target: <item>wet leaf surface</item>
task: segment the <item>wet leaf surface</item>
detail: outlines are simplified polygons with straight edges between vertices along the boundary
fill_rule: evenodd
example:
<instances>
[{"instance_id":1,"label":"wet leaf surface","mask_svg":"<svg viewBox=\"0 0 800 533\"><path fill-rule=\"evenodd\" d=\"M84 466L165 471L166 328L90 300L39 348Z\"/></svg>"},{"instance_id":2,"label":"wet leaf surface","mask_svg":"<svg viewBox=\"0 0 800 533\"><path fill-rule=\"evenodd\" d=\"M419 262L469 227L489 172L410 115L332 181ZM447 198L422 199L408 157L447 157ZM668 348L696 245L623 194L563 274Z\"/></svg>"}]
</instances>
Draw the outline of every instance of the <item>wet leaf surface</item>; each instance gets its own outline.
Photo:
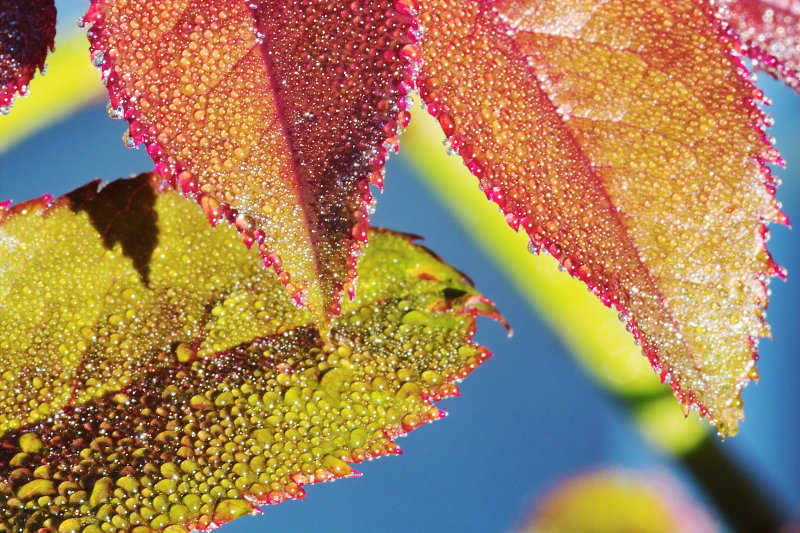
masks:
<instances>
[{"instance_id":1,"label":"wet leaf surface","mask_svg":"<svg viewBox=\"0 0 800 533\"><path fill-rule=\"evenodd\" d=\"M741 388L754 376L757 339L769 333L763 318L769 277L781 273L765 249L766 222L786 221L773 198L775 183L765 163L780 160L762 131L767 120L757 106L761 93L746 80L747 73L731 52L735 43L724 31L717 13L704 2L685 0L641 2L578 2L468 1L455 10L444 0L420 1L419 23L424 32L420 92L429 112L437 118L450 144L476 176L488 198L500 205L509 224L530 234L532 251L550 252L567 272L581 279L605 304L617 308L655 369L687 408L696 407L725 434L735 434L741 413Z\"/></svg>"},{"instance_id":2,"label":"wet leaf surface","mask_svg":"<svg viewBox=\"0 0 800 533\"><path fill-rule=\"evenodd\" d=\"M323 341L308 311L297 309L273 272L262 268L257 251L247 251L227 224L212 228L198 208L174 191L162 192L160 178L147 174L99 187L96 182L58 199L42 198L1 211L0 252L7 259L0 270L0 406L0 531L187 531L189 526L204 529L253 512L260 505L304 496L303 485L354 475L351 464L399 451L392 439L443 415L431 401L458 393L455 385L490 354L471 342L477 314L498 315L461 275L404 235L374 229L361 264L358 297L346 303Z\"/></svg>"}]
</instances>

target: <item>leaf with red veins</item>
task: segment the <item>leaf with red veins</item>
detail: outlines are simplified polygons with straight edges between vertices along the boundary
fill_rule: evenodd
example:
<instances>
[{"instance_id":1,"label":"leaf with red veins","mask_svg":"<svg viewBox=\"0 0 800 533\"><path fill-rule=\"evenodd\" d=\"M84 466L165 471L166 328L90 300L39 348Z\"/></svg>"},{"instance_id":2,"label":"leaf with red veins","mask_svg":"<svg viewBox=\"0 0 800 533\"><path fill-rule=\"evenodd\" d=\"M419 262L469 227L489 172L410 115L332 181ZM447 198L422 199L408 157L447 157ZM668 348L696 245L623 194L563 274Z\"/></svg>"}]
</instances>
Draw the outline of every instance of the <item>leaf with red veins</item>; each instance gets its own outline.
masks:
<instances>
[{"instance_id":1,"label":"leaf with red veins","mask_svg":"<svg viewBox=\"0 0 800 533\"><path fill-rule=\"evenodd\" d=\"M245 243L258 245L267 265L272 265L295 298L312 309L320 322L338 311L341 290L351 289L360 244L366 241L370 178L379 183L388 151L396 148L398 125L406 114L403 108L413 72L414 23L406 10L395 8L392 2L374 0L354 3L287 1L94 0L84 20L93 25L88 32L94 62L102 68L113 107L130 122L131 141L145 144L159 172L188 197L196 198L213 224L224 218L236 225Z\"/></svg>"},{"instance_id":2,"label":"leaf with red veins","mask_svg":"<svg viewBox=\"0 0 800 533\"><path fill-rule=\"evenodd\" d=\"M8 114L16 94L24 94L37 69L43 69L48 50L53 50L56 25L56 9L53 0L0 0L0 114Z\"/></svg>"},{"instance_id":3,"label":"leaf with red veins","mask_svg":"<svg viewBox=\"0 0 800 533\"><path fill-rule=\"evenodd\" d=\"M744 52L753 59L756 68L763 70L800 92L800 0L727 0L722 3L727 8L726 19L744 47Z\"/></svg>"},{"instance_id":4,"label":"leaf with red veins","mask_svg":"<svg viewBox=\"0 0 800 533\"><path fill-rule=\"evenodd\" d=\"M777 153L765 140L762 114L753 100L761 94L746 80L747 72L730 52L734 40L724 32L716 12L704 2L684 0L581 2L464 1L454 11L445 0L420 2L423 70L420 76L420 94L450 140L477 178L488 198L499 204L512 228L522 227L531 236L532 249L549 251L568 272L582 280L607 305L617 308L655 369L687 409L695 406L725 434L734 434L742 414L740 389L755 376L756 340L769 333L763 317L767 301L766 281L780 271L765 249L766 221L786 220L773 199L774 182L764 161L779 161Z\"/></svg>"}]
</instances>

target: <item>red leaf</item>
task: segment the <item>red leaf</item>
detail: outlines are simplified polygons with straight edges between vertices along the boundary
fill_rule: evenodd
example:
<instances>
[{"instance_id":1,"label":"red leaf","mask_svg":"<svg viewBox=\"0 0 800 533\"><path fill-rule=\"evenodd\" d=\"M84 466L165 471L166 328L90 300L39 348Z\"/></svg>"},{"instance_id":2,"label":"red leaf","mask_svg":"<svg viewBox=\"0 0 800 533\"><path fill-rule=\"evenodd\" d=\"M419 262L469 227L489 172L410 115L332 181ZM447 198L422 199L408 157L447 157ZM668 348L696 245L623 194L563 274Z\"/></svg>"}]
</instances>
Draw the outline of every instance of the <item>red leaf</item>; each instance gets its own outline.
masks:
<instances>
[{"instance_id":1,"label":"red leaf","mask_svg":"<svg viewBox=\"0 0 800 533\"><path fill-rule=\"evenodd\" d=\"M567 271L584 281L605 304L616 307L662 379L669 382L685 407L696 407L724 433L734 433L741 414L740 390L754 376L755 340L768 332L762 316L768 300L764 282L779 271L764 247L765 222L785 219L773 200L774 183L763 161L778 161L777 152L766 142L762 128L764 117L753 101L761 95L746 79L746 71L731 54L732 44L714 10L704 1L588 2L464 1L456 10L445 0L421 2L420 24L425 33L420 94L491 200L500 205L512 227L521 225L531 237L532 249L550 251Z\"/></svg>"},{"instance_id":2,"label":"red leaf","mask_svg":"<svg viewBox=\"0 0 800 533\"><path fill-rule=\"evenodd\" d=\"M360 244L365 241L368 224L369 180L380 184L387 151L394 148L411 75L410 58L413 54L412 20L407 13L377 0L341 4L282 0L260 1L94 0L85 19L94 26L88 31L95 63L102 66L113 106L129 121L132 141L145 144L161 175L199 202L213 223L224 218L235 224L247 245L256 244L290 290L324 319L338 308L339 295L353 277Z\"/></svg>"},{"instance_id":3,"label":"red leaf","mask_svg":"<svg viewBox=\"0 0 800 533\"><path fill-rule=\"evenodd\" d=\"M727 0L724 4L728 8L727 19L731 27L745 46L745 53L754 60L756 67L785 82L800 93L800 1L794 0Z\"/></svg>"},{"instance_id":4,"label":"red leaf","mask_svg":"<svg viewBox=\"0 0 800 533\"><path fill-rule=\"evenodd\" d=\"M24 94L37 69L43 69L48 49L53 51L55 34L56 12L53 0L0 0L0 113L7 114L17 93Z\"/></svg>"}]
</instances>

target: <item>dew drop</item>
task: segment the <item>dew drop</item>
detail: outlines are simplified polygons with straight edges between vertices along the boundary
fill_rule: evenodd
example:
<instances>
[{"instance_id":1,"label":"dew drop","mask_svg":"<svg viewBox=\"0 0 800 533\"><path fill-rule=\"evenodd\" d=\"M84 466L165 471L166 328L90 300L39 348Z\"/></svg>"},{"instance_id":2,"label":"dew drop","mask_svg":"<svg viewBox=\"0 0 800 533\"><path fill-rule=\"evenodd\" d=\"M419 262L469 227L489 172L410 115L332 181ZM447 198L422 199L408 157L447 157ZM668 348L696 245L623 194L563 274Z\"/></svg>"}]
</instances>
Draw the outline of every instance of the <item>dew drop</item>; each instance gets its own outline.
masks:
<instances>
[{"instance_id":1,"label":"dew drop","mask_svg":"<svg viewBox=\"0 0 800 533\"><path fill-rule=\"evenodd\" d=\"M102 67L104 63L105 53L104 51L100 51L100 52L93 56L92 59L92 65L98 68L102 68Z\"/></svg>"},{"instance_id":2,"label":"dew drop","mask_svg":"<svg viewBox=\"0 0 800 533\"><path fill-rule=\"evenodd\" d=\"M110 102L107 104L106 111L110 118L115 119L123 119L124 111L121 105L117 106L118 107L113 107Z\"/></svg>"},{"instance_id":3,"label":"dew drop","mask_svg":"<svg viewBox=\"0 0 800 533\"><path fill-rule=\"evenodd\" d=\"M133 138L130 130L126 130L122 137L122 142L126 148L132 149L137 147L136 143Z\"/></svg>"},{"instance_id":4,"label":"dew drop","mask_svg":"<svg viewBox=\"0 0 800 533\"><path fill-rule=\"evenodd\" d=\"M451 137L455 131L456 127L453 119L448 113L442 112L436 117L446 137Z\"/></svg>"}]
</instances>

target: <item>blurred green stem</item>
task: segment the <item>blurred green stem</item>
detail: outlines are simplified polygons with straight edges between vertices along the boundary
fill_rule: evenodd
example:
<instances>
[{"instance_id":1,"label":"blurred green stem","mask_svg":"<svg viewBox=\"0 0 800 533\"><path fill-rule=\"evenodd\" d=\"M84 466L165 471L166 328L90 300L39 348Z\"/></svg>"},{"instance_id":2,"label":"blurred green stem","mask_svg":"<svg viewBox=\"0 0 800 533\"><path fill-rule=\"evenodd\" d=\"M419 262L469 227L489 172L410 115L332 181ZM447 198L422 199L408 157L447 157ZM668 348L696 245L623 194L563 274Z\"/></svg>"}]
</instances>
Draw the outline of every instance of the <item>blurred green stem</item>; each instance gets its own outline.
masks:
<instances>
[{"instance_id":1,"label":"blurred green stem","mask_svg":"<svg viewBox=\"0 0 800 533\"><path fill-rule=\"evenodd\" d=\"M716 436L708 434L699 444L687 452L677 457L694 477L725 518L732 530L738 533L770 533L779 531L782 523L775 507L758 489L748 477L723 450Z\"/></svg>"}]
</instances>

